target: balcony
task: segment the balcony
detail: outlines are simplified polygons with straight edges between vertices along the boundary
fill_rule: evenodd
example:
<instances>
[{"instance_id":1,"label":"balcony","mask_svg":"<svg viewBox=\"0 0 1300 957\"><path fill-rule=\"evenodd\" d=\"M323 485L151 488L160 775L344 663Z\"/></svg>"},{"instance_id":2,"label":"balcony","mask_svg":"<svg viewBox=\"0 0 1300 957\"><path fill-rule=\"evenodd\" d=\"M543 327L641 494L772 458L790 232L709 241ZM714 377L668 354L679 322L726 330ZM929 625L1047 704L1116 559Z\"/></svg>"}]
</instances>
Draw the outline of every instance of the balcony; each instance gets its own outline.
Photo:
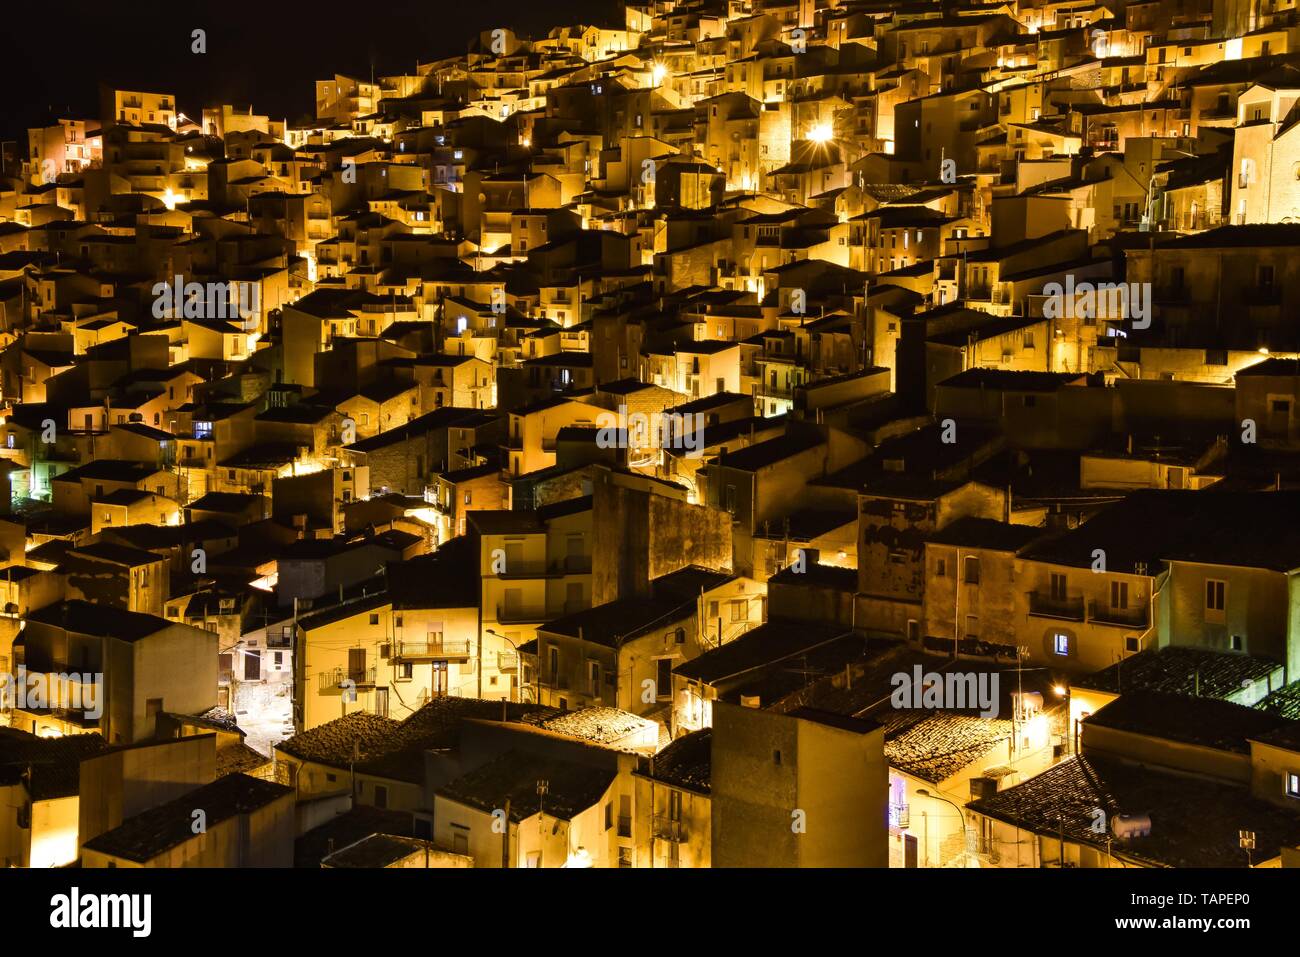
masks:
<instances>
[{"instance_id":1,"label":"balcony","mask_svg":"<svg viewBox=\"0 0 1300 957\"><path fill-rule=\"evenodd\" d=\"M906 804L898 804L890 802L888 809L890 826L898 829L907 830L910 826L910 807Z\"/></svg>"},{"instance_id":2,"label":"balcony","mask_svg":"<svg viewBox=\"0 0 1300 957\"><path fill-rule=\"evenodd\" d=\"M547 618L546 609L542 606L517 606L509 607L501 605L496 607L496 621L501 624L528 623L540 623Z\"/></svg>"},{"instance_id":3,"label":"balcony","mask_svg":"<svg viewBox=\"0 0 1300 957\"><path fill-rule=\"evenodd\" d=\"M1189 287L1182 285L1165 285L1155 287L1153 294L1154 301L1158 304L1182 305L1187 304L1191 301L1191 293Z\"/></svg>"},{"instance_id":4,"label":"balcony","mask_svg":"<svg viewBox=\"0 0 1300 957\"><path fill-rule=\"evenodd\" d=\"M496 576L501 579L528 579L558 577L581 574L590 574L592 570L592 559L588 556L570 556L549 562L507 562L507 570Z\"/></svg>"},{"instance_id":5,"label":"balcony","mask_svg":"<svg viewBox=\"0 0 1300 957\"><path fill-rule=\"evenodd\" d=\"M517 671L519 666L518 655L513 652L497 652L497 670L504 673Z\"/></svg>"},{"instance_id":6,"label":"balcony","mask_svg":"<svg viewBox=\"0 0 1300 957\"><path fill-rule=\"evenodd\" d=\"M342 694L346 687L350 685L353 690L361 689L367 687L374 687L376 680L377 670L375 666L358 671L352 671L348 669L338 668L322 672L318 677L319 685L318 689L320 694Z\"/></svg>"},{"instance_id":7,"label":"balcony","mask_svg":"<svg viewBox=\"0 0 1300 957\"><path fill-rule=\"evenodd\" d=\"M1144 629L1150 627L1149 606L1138 607L1126 609L1116 609L1092 600L1088 605L1088 621L1099 624L1131 629L1135 628Z\"/></svg>"},{"instance_id":8,"label":"balcony","mask_svg":"<svg viewBox=\"0 0 1300 957\"><path fill-rule=\"evenodd\" d=\"M1281 287L1273 285L1264 286L1248 287L1241 291L1241 300L1250 306L1277 306L1281 304Z\"/></svg>"},{"instance_id":9,"label":"balcony","mask_svg":"<svg viewBox=\"0 0 1300 957\"><path fill-rule=\"evenodd\" d=\"M431 637L425 641L411 641L399 640L392 644L392 659L406 661L440 659L468 659L471 654L471 643L468 639L462 640L447 640Z\"/></svg>"},{"instance_id":10,"label":"balcony","mask_svg":"<svg viewBox=\"0 0 1300 957\"><path fill-rule=\"evenodd\" d=\"M1081 622L1085 620L1085 608L1083 596L1075 598L1059 597L1034 591L1029 593L1029 612L1031 616Z\"/></svg>"},{"instance_id":11,"label":"balcony","mask_svg":"<svg viewBox=\"0 0 1300 957\"><path fill-rule=\"evenodd\" d=\"M655 816L653 820L653 834L654 838L674 843L684 843L687 839L686 831L683 822L659 816Z\"/></svg>"}]
</instances>

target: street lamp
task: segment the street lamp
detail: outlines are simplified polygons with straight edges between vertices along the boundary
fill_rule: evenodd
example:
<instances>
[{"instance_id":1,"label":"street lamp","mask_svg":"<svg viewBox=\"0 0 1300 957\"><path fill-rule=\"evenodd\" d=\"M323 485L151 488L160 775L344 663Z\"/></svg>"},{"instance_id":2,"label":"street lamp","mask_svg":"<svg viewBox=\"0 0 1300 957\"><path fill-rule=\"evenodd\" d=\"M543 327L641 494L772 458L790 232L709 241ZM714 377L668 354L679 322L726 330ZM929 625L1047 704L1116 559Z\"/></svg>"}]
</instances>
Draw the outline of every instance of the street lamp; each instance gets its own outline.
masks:
<instances>
[{"instance_id":1,"label":"street lamp","mask_svg":"<svg viewBox=\"0 0 1300 957\"><path fill-rule=\"evenodd\" d=\"M952 806L957 810L961 823L963 839L963 846L962 857L965 858L967 854L967 825L964 811L961 807L951 800L937 793L932 792L925 788L918 788L916 792L919 796L925 797L945 802Z\"/></svg>"},{"instance_id":2,"label":"street lamp","mask_svg":"<svg viewBox=\"0 0 1300 957\"><path fill-rule=\"evenodd\" d=\"M524 666L519 648L517 643L508 637L490 628L484 628L485 633L493 635L510 644L516 655L517 668L519 671L519 693L518 698L520 703L523 703L524 674L523 670Z\"/></svg>"}]
</instances>

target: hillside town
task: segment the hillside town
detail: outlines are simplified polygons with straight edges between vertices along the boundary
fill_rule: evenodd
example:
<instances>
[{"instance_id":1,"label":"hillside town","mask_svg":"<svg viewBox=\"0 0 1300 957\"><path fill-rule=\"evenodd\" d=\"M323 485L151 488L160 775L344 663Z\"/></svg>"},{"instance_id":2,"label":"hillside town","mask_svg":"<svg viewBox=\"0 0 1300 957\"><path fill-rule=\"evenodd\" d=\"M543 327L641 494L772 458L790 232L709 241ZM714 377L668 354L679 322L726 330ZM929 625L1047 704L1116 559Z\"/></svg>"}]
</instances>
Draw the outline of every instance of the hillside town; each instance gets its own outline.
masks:
<instances>
[{"instance_id":1,"label":"hillside town","mask_svg":"<svg viewBox=\"0 0 1300 957\"><path fill-rule=\"evenodd\" d=\"M1300 16L1292 0L656 0L612 5L608 23L566 23L530 37L504 22L399 75L296 77L310 116L272 117L255 103L179 102L162 75L152 92L100 85L98 115L58 113L0 155L0 721L0 866L28 868L1300 868Z\"/></svg>"}]
</instances>

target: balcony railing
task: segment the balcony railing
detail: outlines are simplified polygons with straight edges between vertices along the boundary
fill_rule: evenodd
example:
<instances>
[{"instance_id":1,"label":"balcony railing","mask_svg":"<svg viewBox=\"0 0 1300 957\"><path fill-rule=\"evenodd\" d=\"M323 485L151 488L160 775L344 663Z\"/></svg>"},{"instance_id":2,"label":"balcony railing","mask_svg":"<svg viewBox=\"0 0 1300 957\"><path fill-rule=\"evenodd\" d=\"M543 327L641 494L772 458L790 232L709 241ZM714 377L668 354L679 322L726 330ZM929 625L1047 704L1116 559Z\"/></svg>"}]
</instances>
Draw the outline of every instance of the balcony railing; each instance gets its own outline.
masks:
<instances>
[{"instance_id":1,"label":"balcony railing","mask_svg":"<svg viewBox=\"0 0 1300 957\"><path fill-rule=\"evenodd\" d=\"M497 667L499 672L509 672L518 670L518 655L514 652L497 652Z\"/></svg>"},{"instance_id":2,"label":"balcony railing","mask_svg":"<svg viewBox=\"0 0 1300 957\"><path fill-rule=\"evenodd\" d=\"M377 671L375 665L365 669L355 671L343 668L338 668L322 672L319 676L319 693L324 694L340 694L349 689L354 690L369 686L373 687L376 681Z\"/></svg>"},{"instance_id":3,"label":"balcony railing","mask_svg":"<svg viewBox=\"0 0 1300 957\"><path fill-rule=\"evenodd\" d=\"M571 556L549 562L525 561L506 562L506 571L501 572L498 577L504 579L521 579L563 576L573 574L589 574L592 570L592 559L588 556Z\"/></svg>"},{"instance_id":4,"label":"balcony railing","mask_svg":"<svg viewBox=\"0 0 1300 957\"><path fill-rule=\"evenodd\" d=\"M413 641L399 640L392 644L393 658L403 660L457 658L468 658L471 653L471 642L467 639L448 640L433 638L423 641Z\"/></svg>"},{"instance_id":5,"label":"balcony railing","mask_svg":"<svg viewBox=\"0 0 1300 957\"><path fill-rule=\"evenodd\" d=\"M1088 607L1088 621L1100 624L1128 628L1146 628L1150 626L1149 606L1136 607L1127 609L1116 609L1096 601L1090 601Z\"/></svg>"},{"instance_id":6,"label":"balcony railing","mask_svg":"<svg viewBox=\"0 0 1300 957\"><path fill-rule=\"evenodd\" d=\"M1277 286L1260 286L1243 289L1241 293L1242 301L1251 306L1276 306L1281 304L1281 288Z\"/></svg>"},{"instance_id":7,"label":"balcony railing","mask_svg":"<svg viewBox=\"0 0 1300 957\"><path fill-rule=\"evenodd\" d=\"M1155 287L1153 297L1156 302L1162 304L1184 304L1190 302L1190 288L1184 285L1167 285Z\"/></svg>"},{"instance_id":8,"label":"balcony railing","mask_svg":"<svg viewBox=\"0 0 1300 957\"><path fill-rule=\"evenodd\" d=\"M498 605L496 611L496 620L500 623L521 623L540 622L545 620L547 616L546 609L541 606L522 606L508 607L504 605Z\"/></svg>"},{"instance_id":9,"label":"balcony railing","mask_svg":"<svg viewBox=\"0 0 1300 957\"><path fill-rule=\"evenodd\" d=\"M683 822L655 815L653 822L653 834L656 839L677 843L684 843L687 839Z\"/></svg>"},{"instance_id":10,"label":"balcony railing","mask_svg":"<svg viewBox=\"0 0 1300 957\"><path fill-rule=\"evenodd\" d=\"M890 826L900 829L908 829L910 826L910 805L890 803L888 810Z\"/></svg>"},{"instance_id":11,"label":"balcony railing","mask_svg":"<svg viewBox=\"0 0 1300 957\"><path fill-rule=\"evenodd\" d=\"M1080 597L1074 598L1054 596L1035 591L1029 593L1029 615L1075 621L1085 621L1085 616L1084 598Z\"/></svg>"}]
</instances>

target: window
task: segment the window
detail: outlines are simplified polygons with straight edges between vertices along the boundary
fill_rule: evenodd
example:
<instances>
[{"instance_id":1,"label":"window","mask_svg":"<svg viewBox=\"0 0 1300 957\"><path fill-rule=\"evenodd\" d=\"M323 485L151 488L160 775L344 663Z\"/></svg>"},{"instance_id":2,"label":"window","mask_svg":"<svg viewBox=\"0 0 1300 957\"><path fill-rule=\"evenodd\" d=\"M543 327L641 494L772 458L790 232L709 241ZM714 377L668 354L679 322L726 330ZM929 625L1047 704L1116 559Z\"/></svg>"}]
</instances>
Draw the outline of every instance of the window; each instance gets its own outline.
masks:
<instances>
[{"instance_id":1,"label":"window","mask_svg":"<svg viewBox=\"0 0 1300 957\"><path fill-rule=\"evenodd\" d=\"M1115 581L1111 583L1110 605L1113 610L1123 610L1128 608L1128 583Z\"/></svg>"},{"instance_id":2,"label":"window","mask_svg":"<svg viewBox=\"0 0 1300 957\"><path fill-rule=\"evenodd\" d=\"M1207 579L1205 593L1205 617L1207 621L1223 622L1226 603L1226 581Z\"/></svg>"},{"instance_id":3,"label":"window","mask_svg":"<svg viewBox=\"0 0 1300 957\"><path fill-rule=\"evenodd\" d=\"M774 765L779 766L782 764L782 753L779 749L773 750L773 759Z\"/></svg>"},{"instance_id":4,"label":"window","mask_svg":"<svg viewBox=\"0 0 1300 957\"><path fill-rule=\"evenodd\" d=\"M588 693L594 697L599 697L601 692L600 683L601 667L599 662L588 661Z\"/></svg>"},{"instance_id":5,"label":"window","mask_svg":"<svg viewBox=\"0 0 1300 957\"><path fill-rule=\"evenodd\" d=\"M1294 772L1287 772L1285 775L1285 792L1288 797L1296 798L1300 798L1300 773Z\"/></svg>"},{"instance_id":6,"label":"window","mask_svg":"<svg viewBox=\"0 0 1300 957\"><path fill-rule=\"evenodd\" d=\"M632 807L631 796L626 794L621 794L619 797L619 814L618 829L617 833L619 837L631 837L632 831Z\"/></svg>"},{"instance_id":7,"label":"window","mask_svg":"<svg viewBox=\"0 0 1300 957\"><path fill-rule=\"evenodd\" d=\"M747 620L747 601L743 599L730 601L731 619L733 623Z\"/></svg>"},{"instance_id":8,"label":"window","mask_svg":"<svg viewBox=\"0 0 1300 957\"><path fill-rule=\"evenodd\" d=\"M967 556L964 561L964 574L963 579L966 584L973 584L978 585L980 581L980 566L978 557L971 556Z\"/></svg>"},{"instance_id":9,"label":"window","mask_svg":"<svg viewBox=\"0 0 1300 957\"><path fill-rule=\"evenodd\" d=\"M613 827L613 801L608 801L604 807L604 829L607 831Z\"/></svg>"},{"instance_id":10,"label":"window","mask_svg":"<svg viewBox=\"0 0 1300 957\"><path fill-rule=\"evenodd\" d=\"M369 625L379 625L379 616L376 612L369 615Z\"/></svg>"},{"instance_id":11,"label":"window","mask_svg":"<svg viewBox=\"0 0 1300 957\"><path fill-rule=\"evenodd\" d=\"M386 786L375 785L375 807L381 809L386 809L388 805L388 790Z\"/></svg>"},{"instance_id":12,"label":"window","mask_svg":"<svg viewBox=\"0 0 1300 957\"><path fill-rule=\"evenodd\" d=\"M942 577L946 577L946 560L941 558L937 560L936 569L937 576Z\"/></svg>"},{"instance_id":13,"label":"window","mask_svg":"<svg viewBox=\"0 0 1300 957\"><path fill-rule=\"evenodd\" d=\"M1243 635L1233 635L1230 639L1230 647L1233 652L1241 652L1245 650L1245 640Z\"/></svg>"},{"instance_id":14,"label":"window","mask_svg":"<svg viewBox=\"0 0 1300 957\"><path fill-rule=\"evenodd\" d=\"M1056 601L1065 601L1067 594L1067 579L1065 574L1053 573L1050 576L1050 597Z\"/></svg>"},{"instance_id":15,"label":"window","mask_svg":"<svg viewBox=\"0 0 1300 957\"><path fill-rule=\"evenodd\" d=\"M1125 647L1127 652L1132 653L1137 653L1140 649L1140 639L1136 636L1127 636L1125 640Z\"/></svg>"},{"instance_id":16,"label":"window","mask_svg":"<svg viewBox=\"0 0 1300 957\"><path fill-rule=\"evenodd\" d=\"M671 697L673 658L661 658L656 660L656 697L661 700Z\"/></svg>"},{"instance_id":17,"label":"window","mask_svg":"<svg viewBox=\"0 0 1300 957\"><path fill-rule=\"evenodd\" d=\"M1059 656L1068 656L1070 652L1070 640L1068 635L1058 632L1053 635L1053 653Z\"/></svg>"},{"instance_id":18,"label":"window","mask_svg":"<svg viewBox=\"0 0 1300 957\"><path fill-rule=\"evenodd\" d=\"M400 662L398 670L398 677L403 680L411 680L413 677L413 663L409 662Z\"/></svg>"}]
</instances>

